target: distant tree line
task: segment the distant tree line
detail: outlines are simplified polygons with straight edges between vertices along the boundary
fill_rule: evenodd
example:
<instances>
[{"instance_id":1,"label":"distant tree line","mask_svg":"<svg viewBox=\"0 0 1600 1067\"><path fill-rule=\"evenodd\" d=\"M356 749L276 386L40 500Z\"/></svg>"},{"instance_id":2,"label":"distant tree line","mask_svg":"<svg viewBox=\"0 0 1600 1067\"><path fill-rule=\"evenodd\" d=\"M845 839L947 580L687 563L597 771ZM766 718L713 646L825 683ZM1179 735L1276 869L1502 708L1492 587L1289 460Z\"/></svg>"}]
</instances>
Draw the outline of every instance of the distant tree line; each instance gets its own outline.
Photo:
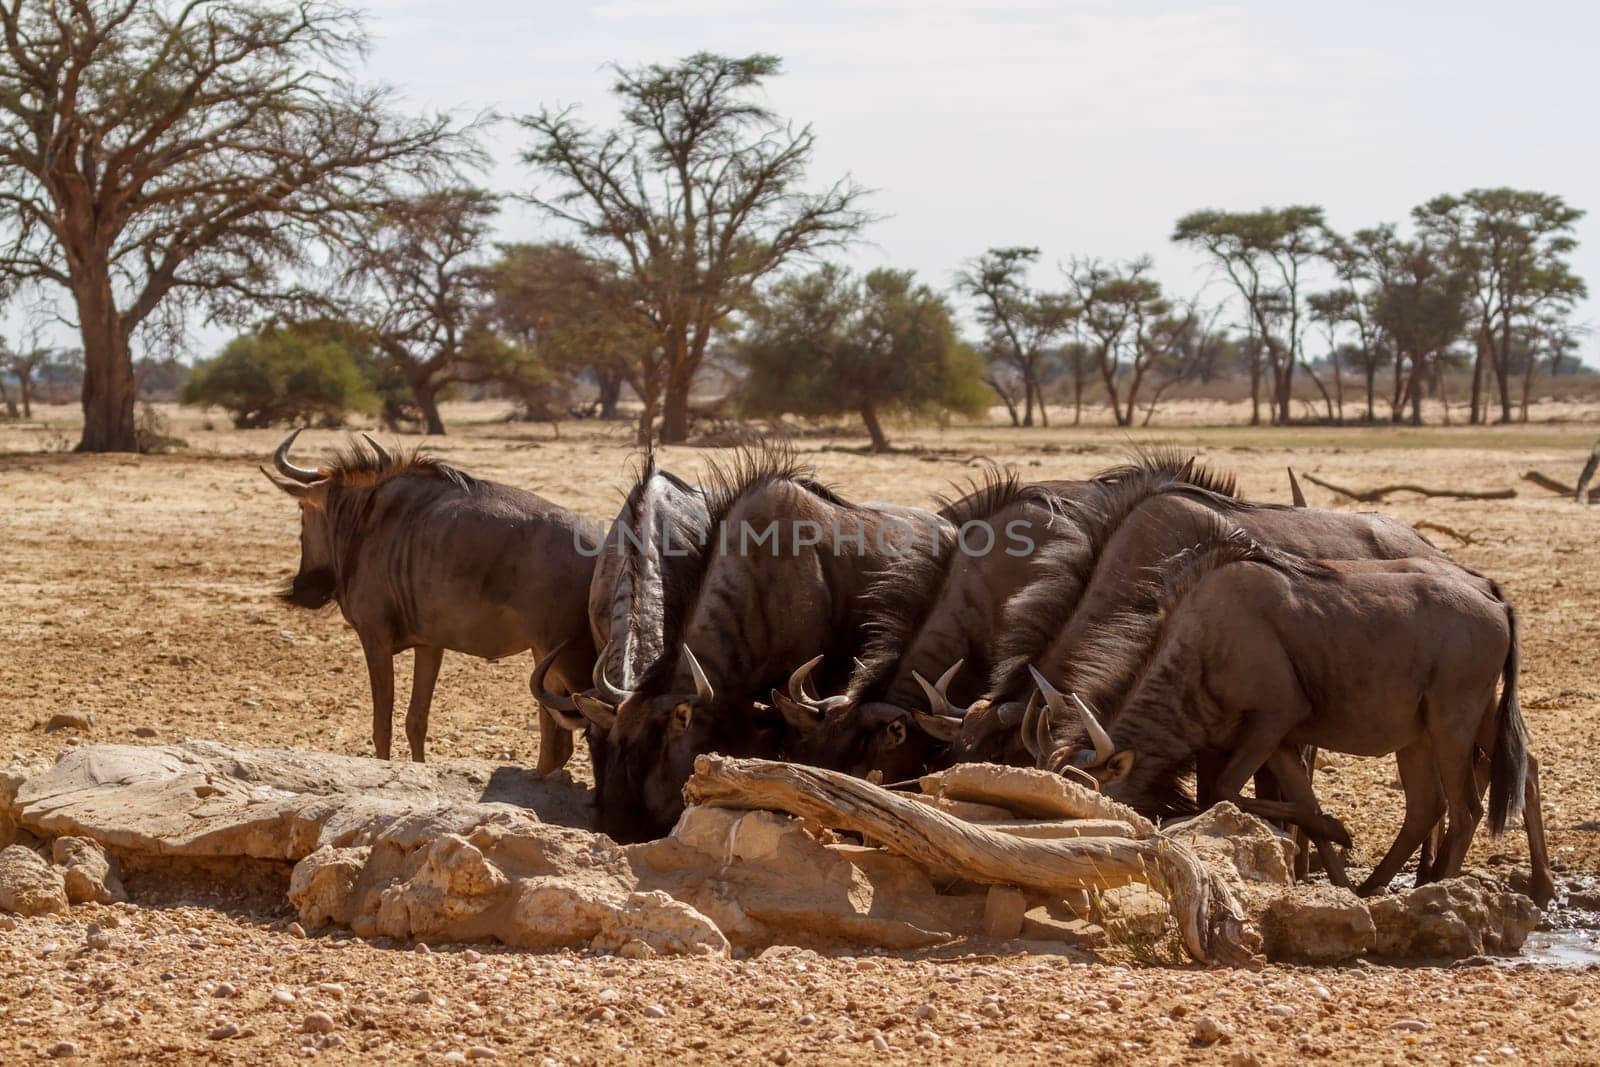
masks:
<instances>
[{"instance_id":1,"label":"distant tree line","mask_svg":"<svg viewBox=\"0 0 1600 1067\"><path fill-rule=\"evenodd\" d=\"M134 402L146 394L223 407L239 426L339 420L352 411L442 434L441 399L453 394L509 396L529 418L633 417L639 443L687 441L695 419L694 388L710 370L721 372L726 410L766 416L858 416L878 450L895 415L971 414L997 401L1017 426L1048 426L1052 405L1081 423L1086 406L1102 399L1118 426L1147 423L1174 388L1233 376L1248 381L1253 423L1293 420L1297 382L1310 381L1327 422L1420 419L1424 397L1442 397L1450 374L1468 374L1471 421L1525 419L1537 371L1571 360L1578 332L1571 312L1586 290L1569 266L1579 212L1551 194L1492 188L1438 198L1414 210L1408 235L1390 224L1338 235L1315 206L1196 212L1177 221L1172 240L1208 258L1218 280L1209 303L1164 292L1147 257L1124 263L1079 256L1056 264L1053 286L1038 247L993 247L963 264L947 293L899 269L855 274L825 261L871 224L863 189L848 178L812 183L815 133L767 107L761 88L782 70L777 56L696 54L676 63L614 69L618 118L598 126L573 109L540 108L515 120L530 184L516 194L542 211L558 239L511 245L494 240L502 196L474 185L486 122L406 114L391 91L350 77L366 41L358 15L336 3L285 5L262 0L25 0L0 6L0 293L52 287L69 297L80 336L70 373L65 352L3 355L0 404L28 411L40 387L71 379L85 411L82 451L136 449ZM174 351L195 318L243 328L213 359L185 368L135 351ZM960 337L961 309L979 336Z\"/></svg>"}]
</instances>

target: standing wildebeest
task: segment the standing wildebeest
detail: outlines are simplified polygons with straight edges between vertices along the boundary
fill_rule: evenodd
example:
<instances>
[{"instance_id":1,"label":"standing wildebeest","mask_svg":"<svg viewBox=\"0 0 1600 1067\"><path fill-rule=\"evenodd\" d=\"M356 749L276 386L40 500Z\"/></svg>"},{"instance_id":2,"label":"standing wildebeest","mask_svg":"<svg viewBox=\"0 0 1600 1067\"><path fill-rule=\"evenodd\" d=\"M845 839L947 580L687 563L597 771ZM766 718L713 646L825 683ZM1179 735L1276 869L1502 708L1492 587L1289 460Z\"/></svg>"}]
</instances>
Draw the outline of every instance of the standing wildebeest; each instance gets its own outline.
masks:
<instances>
[{"instance_id":1,"label":"standing wildebeest","mask_svg":"<svg viewBox=\"0 0 1600 1067\"><path fill-rule=\"evenodd\" d=\"M1448 810L1449 827L1433 877L1457 874L1482 812L1475 775L1475 746L1489 753L1490 830L1498 835L1523 798L1527 768L1526 731L1515 694L1518 653L1515 611L1475 577L1444 561L1412 560L1391 569L1369 562L1309 561L1259 545L1242 532L1219 533L1163 567L1157 638L1140 657L1131 685L1103 728L1085 704L1077 712L1093 744L1065 748L1054 762L1088 771L1112 797L1142 809L1161 801L1200 751L1229 753L1215 785L1216 796L1248 806L1240 791L1261 766L1270 765L1288 801L1279 813L1319 837L1345 837L1342 826L1321 813L1293 746L1306 745L1359 755L1397 755L1406 792L1406 815L1399 836L1359 891L1365 895L1385 887ZM1034 675L1054 716L1069 717L1064 698L1042 675Z\"/></svg>"},{"instance_id":2,"label":"standing wildebeest","mask_svg":"<svg viewBox=\"0 0 1600 1067\"><path fill-rule=\"evenodd\" d=\"M911 509L852 504L823 486L781 452L742 456L732 469L713 472L708 496L710 521L707 542L667 571L667 629L680 643L656 661L633 692L625 692L608 725L605 746L606 779L599 796L601 829L619 841L635 841L665 834L682 810L681 789L698 754L776 755L783 731L782 719L757 703L805 657L824 654L824 677L842 679L859 640L861 594L872 575L903 551L924 551L938 517Z\"/></svg>"},{"instance_id":3,"label":"standing wildebeest","mask_svg":"<svg viewBox=\"0 0 1600 1067\"><path fill-rule=\"evenodd\" d=\"M273 483L300 502L302 563L283 599L312 610L335 601L362 641L373 698L373 742L379 758L390 758L394 690L392 658L405 649L415 649L413 686L405 724L412 760L423 761L429 707L445 649L493 660L531 649L538 655L565 642L556 673L568 689L586 683L593 659L585 607L594 561L579 516L524 490L476 479L429 455L393 456L369 436L370 452L354 444L318 470L298 467L287 458L297 430L275 450ZM555 770L571 755L571 735L540 712L540 772Z\"/></svg>"},{"instance_id":4,"label":"standing wildebeest","mask_svg":"<svg viewBox=\"0 0 1600 1067\"><path fill-rule=\"evenodd\" d=\"M605 737L624 690L636 687L649 667L677 644L667 619L681 620L682 608L668 609L667 594L681 586L667 582L667 572L704 542L709 518L704 491L659 468L653 453L647 457L613 524L606 531L589 589L588 610L593 644L602 651L595 659L591 688L565 695L549 692L544 685L545 676L560 652L553 650L540 659L529 682L533 694L559 724L574 732L583 731L588 738L597 793L603 790L605 771Z\"/></svg>"}]
</instances>

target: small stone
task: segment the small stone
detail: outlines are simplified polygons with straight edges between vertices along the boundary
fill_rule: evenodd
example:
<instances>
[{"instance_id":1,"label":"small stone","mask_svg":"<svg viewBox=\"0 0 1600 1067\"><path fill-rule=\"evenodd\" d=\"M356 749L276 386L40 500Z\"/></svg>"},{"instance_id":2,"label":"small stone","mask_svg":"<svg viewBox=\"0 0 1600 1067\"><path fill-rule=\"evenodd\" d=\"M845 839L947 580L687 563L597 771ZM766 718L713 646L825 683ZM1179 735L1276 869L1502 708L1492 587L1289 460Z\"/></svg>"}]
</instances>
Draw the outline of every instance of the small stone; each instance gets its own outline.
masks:
<instances>
[{"instance_id":1,"label":"small stone","mask_svg":"<svg viewBox=\"0 0 1600 1067\"><path fill-rule=\"evenodd\" d=\"M1206 1046L1215 1044L1225 1039L1228 1035L1227 1029L1215 1018L1207 1015L1200 1015L1195 1018L1194 1023L1193 1040L1197 1045Z\"/></svg>"},{"instance_id":2,"label":"small stone","mask_svg":"<svg viewBox=\"0 0 1600 1067\"><path fill-rule=\"evenodd\" d=\"M1252 1051L1245 1049L1239 1049L1231 1051L1228 1058L1229 1067L1260 1067L1261 1062L1258 1056Z\"/></svg>"},{"instance_id":3,"label":"small stone","mask_svg":"<svg viewBox=\"0 0 1600 1067\"><path fill-rule=\"evenodd\" d=\"M226 1023L213 1028L207 1035L209 1040L217 1041L230 1039L236 1037L240 1034L240 1029L236 1024Z\"/></svg>"},{"instance_id":4,"label":"small stone","mask_svg":"<svg viewBox=\"0 0 1600 1067\"><path fill-rule=\"evenodd\" d=\"M1395 1031L1403 1031L1416 1032L1429 1029L1431 1024L1423 1020L1412 1018L1398 1020L1390 1025L1389 1029Z\"/></svg>"},{"instance_id":5,"label":"small stone","mask_svg":"<svg viewBox=\"0 0 1600 1067\"><path fill-rule=\"evenodd\" d=\"M88 731L94 724L94 715L89 712L59 712L52 715L46 723L44 727L46 734L64 729L72 729L82 731Z\"/></svg>"},{"instance_id":6,"label":"small stone","mask_svg":"<svg viewBox=\"0 0 1600 1067\"><path fill-rule=\"evenodd\" d=\"M21 845L12 845L0 851L0 910L31 916L68 911L69 901L62 873L37 853Z\"/></svg>"},{"instance_id":7,"label":"small stone","mask_svg":"<svg viewBox=\"0 0 1600 1067\"><path fill-rule=\"evenodd\" d=\"M77 1057L79 1053L78 1046L72 1041L60 1041L51 1045L47 1051L48 1057L60 1059Z\"/></svg>"},{"instance_id":8,"label":"small stone","mask_svg":"<svg viewBox=\"0 0 1600 1067\"><path fill-rule=\"evenodd\" d=\"M497 1059L498 1055L497 1051L489 1046L472 1046L467 1050L466 1057L469 1060L480 1060Z\"/></svg>"},{"instance_id":9,"label":"small stone","mask_svg":"<svg viewBox=\"0 0 1600 1067\"><path fill-rule=\"evenodd\" d=\"M650 1004L643 1009L643 1013L646 1017L654 1019L661 1019L667 1017L667 1010L663 1005L657 1004Z\"/></svg>"},{"instance_id":10,"label":"small stone","mask_svg":"<svg viewBox=\"0 0 1600 1067\"><path fill-rule=\"evenodd\" d=\"M1010 939L1018 937L1022 930L1023 920L1027 910L1027 898L1021 891L1009 886L996 885L990 887L987 892L982 923L985 934L997 938Z\"/></svg>"},{"instance_id":11,"label":"small stone","mask_svg":"<svg viewBox=\"0 0 1600 1067\"><path fill-rule=\"evenodd\" d=\"M341 983L333 982L320 983L317 989L321 992L336 999L343 999L345 992L345 988Z\"/></svg>"},{"instance_id":12,"label":"small stone","mask_svg":"<svg viewBox=\"0 0 1600 1067\"><path fill-rule=\"evenodd\" d=\"M309 1034L327 1034L332 1032L335 1027L334 1019L327 1013L318 1011L308 1014L302 1022L302 1032Z\"/></svg>"},{"instance_id":13,"label":"small stone","mask_svg":"<svg viewBox=\"0 0 1600 1067\"><path fill-rule=\"evenodd\" d=\"M918 1006L914 1011L914 1018L920 1021L933 1020L937 1015L937 1009L931 1004L925 1003Z\"/></svg>"},{"instance_id":14,"label":"small stone","mask_svg":"<svg viewBox=\"0 0 1600 1067\"><path fill-rule=\"evenodd\" d=\"M159 736L158 731L153 727L145 725L134 728L132 732L134 736L146 739L153 739Z\"/></svg>"},{"instance_id":15,"label":"small stone","mask_svg":"<svg viewBox=\"0 0 1600 1067\"><path fill-rule=\"evenodd\" d=\"M802 1015L796 1019L796 1025L801 1026L810 1026L816 1023L816 1015L808 1013Z\"/></svg>"},{"instance_id":16,"label":"small stone","mask_svg":"<svg viewBox=\"0 0 1600 1067\"><path fill-rule=\"evenodd\" d=\"M607 988L600 991L597 997L598 1002L602 1004L612 1004L617 1003L620 999L620 993L615 989L611 988Z\"/></svg>"},{"instance_id":17,"label":"small stone","mask_svg":"<svg viewBox=\"0 0 1600 1067\"><path fill-rule=\"evenodd\" d=\"M297 998L294 993L286 989L279 988L273 991L270 998L275 1004L286 1006L295 1003Z\"/></svg>"},{"instance_id":18,"label":"small stone","mask_svg":"<svg viewBox=\"0 0 1600 1067\"><path fill-rule=\"evenodd\" d=\"M461 1051L450 1051L442 1057L443 1061L447 1063L465 1063L467 1058Z\"/></svg>"},{"instance_id":19,"label":"small stone","mask_svg":"<svg viewBox=\"0 0 1600 1067\"><path fill-rule=\"evenodd\" d=\"M112 943L111 935L96 924L90 924L85 933L85 945L91 950L104 950L109 948Z\"/></svg>"},{"instance_id":20,"label":"small stone","mask_svg":"<svg viewBox=\"0 0 1600 1067\"><path fill-rule=\"evenodd\" d=\"M291 921L285 929L287 934L298 939L304 939L306 936L306 932L303 926L297 921Z\"/></svg>"},{"instance_id":21,"label":"small stone","mask_svg":"<svg viewBox=\"0 0 1600 1067\"><path fill-rule=\"evenodd\" d=\"M792 1061L793 1055L789 1049L785 1048L779 1050L772 1055L772 1061L780 1067L783 1067Z\"/></svg>"},{"instance_id":22,"label":"small stone","mask_svg":"<svg viewBox=\"0 0 1600 1067\"><path fill-rule=\"evenodd\" d=\"M1268 1014L1285 1019L1292 1017L1296 1014L1295 1010L1292 1006L1285 1004L1275 1004L1269 1006L1267 1009Z\"/></svg>"},{"instance_id":23,"label":"small stone","mask_svg":"<svg viewBox=\"0 0 1600 1067\"><path fill-rule=\"evenodd\" d=\"M408 1002L412 1004L431 1004L433 1000L432 994L424 989L419 989L412 992L408 998Z\"/></svg>"},{"instance_id":24,"label":"small stone","mask_svg":"<svg viewBox=\"0 0 1600 1067\"><path fill-rule=\"evenodd\" d=\"M51 848L53 862L63 869L64 884L69 901L74 904L91 902L105 904L127 901L127 894L119 878L118 866L99 843L90 838L75 836L65 836L54 839Z\"/></svg>"},{"instance_id":25,"label":"small stone","mask_svg":"<svg viewBox=\"0 0 1600 1067\"><path fill-rule=\"evenodd\" d=\"M231 982L223 981L217 983L212 990L212 996L220 998L229 998L237 995L237 989Z\"/></svg>"},{"instance_id":26,"label":"small stone","mask_svg":"<svg viewBox=\"0 0 1600 1067\"><path fill-rule=\"evenodd\" d=\"M891 1049L887 1041L882 1034L875 1034L871 1039L870 1043L872 1048L876 1051L882 1053L889 1053Z\"/></svg>"}]
</instances>

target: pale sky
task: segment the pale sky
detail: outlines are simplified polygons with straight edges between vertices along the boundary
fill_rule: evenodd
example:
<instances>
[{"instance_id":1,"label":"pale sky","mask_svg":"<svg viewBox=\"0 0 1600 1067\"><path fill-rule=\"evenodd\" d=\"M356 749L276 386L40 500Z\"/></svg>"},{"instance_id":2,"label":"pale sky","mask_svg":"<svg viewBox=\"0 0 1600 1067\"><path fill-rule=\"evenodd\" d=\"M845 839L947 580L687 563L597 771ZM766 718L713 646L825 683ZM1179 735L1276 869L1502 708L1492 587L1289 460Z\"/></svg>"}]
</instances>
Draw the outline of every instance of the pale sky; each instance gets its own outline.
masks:
<instances>
[{"instance_id":1,"label":"pale sky","mask_svg":"<svg viewBox=\"0 0 1600 1067\"><path fill-rule=\"evenodd\" d=\"M1133 1L812 0L803 4L725 0L617 0L607 3L383 0L370 4L371 72L425 106L526 112L543 103L579 104L597 119L609 115L607 63L665 62L698 51L779 53L787 72L768 87L769 102L782 114L817 129L816 178L849 174L877 192L869 204L881 216L854 262L912 268L942 288L963 260L997 244L1041 247L1040 285L1059 285L1055 264L1076 255L1122 258L1153 255L1162 281L1179 296L1197 293L1209 277L1197 258L1168 240L1177 217L1204 206L1239 210L1301 202L1323 205L1339 230L1407 219L1411 207L1439 193L1500 184L1553 192L1591 213L1580 225L1576 270L1600 291L1600 145L1593 110L1600 97L1600 5L1574 3L1366 3L1153 3ZM509 125L496 132L494 185L524 190L534 179L514 162L521 132ZM525 210L504 220L509 235L533 235L541 223ZM1600 325L1600 301L1589 300L1577 318ZM1588 336L1579 351L1600 364L1600 337Z\"/></svg>"},{"instance_id":2,"label":"pale sky","mask_svg":"<svg viewBox=\"0 0 1600 1067\"><path fill-rule=\"evenodd\" d=\"M602 3L496 0L376 0L366 5L374 44L365 78L394 84L412 107L527 112L543 103L577 104L597 120L610 116L608 63L667 62L699 50L778 53L787 72L768 86L769 103L784 116L814 125L819 139L813 174L819 182L847 173L876 191L868 206L883 217L851 259L857 266L905 266L944 289L963 260L995 245L1036 245L1044 251L1038 284L1060 286L1056 265L1075 255L1119 259L1151 254L1161 281L1180 297L1198 293L1209 277L1198 258L1168 241L1174 220L1191 209L1315 203L1341 231L1408 217L1409 208L1439 193L1504 184L1555 193L1600 214L1600 142L1593 115L1600 85L1600 5L1539 2L1365 3L1150 3L1133 0L1021 0L986 4L948 0L809 0L804 4L723 0L618 0ZM509 123L491 134L497 165L485 180L500 191L526 191L535 179L514 160L523 135ZM1580 223L1576 270L1600 291L1600 215ZM528 208L512 207L503 220L506 238L536 237L544 224ZM1589 363L1600 363L1600 336L1589 335L1579 349ZM1600 300L1582 305L1578 320L1600 325Z\"/></svg>"}]
</instances>

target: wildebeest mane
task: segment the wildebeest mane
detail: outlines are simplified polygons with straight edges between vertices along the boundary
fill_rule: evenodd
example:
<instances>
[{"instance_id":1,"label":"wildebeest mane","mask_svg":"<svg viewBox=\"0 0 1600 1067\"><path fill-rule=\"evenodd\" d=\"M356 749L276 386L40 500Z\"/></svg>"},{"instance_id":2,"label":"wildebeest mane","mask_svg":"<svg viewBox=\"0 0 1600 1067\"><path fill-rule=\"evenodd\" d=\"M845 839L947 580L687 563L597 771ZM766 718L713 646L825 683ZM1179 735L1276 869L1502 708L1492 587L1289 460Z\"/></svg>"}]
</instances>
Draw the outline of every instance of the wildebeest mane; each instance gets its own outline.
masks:
<instances>
[{"instance_id":1,"label":"wildebeest mane","mask_svg":"<svg viewBox=\"0 0 1600 1067\"><path fill-rule=\"evenodd\" d=\"M775 483L789 482L835 506L852 509L857 507L818 479L813 468L798 459L791 448L781 443L765 443L759 446L737 448L729 460L711 460L702 483L709 519L704 535L686 539L686 543L674 545L672 564L664 568L663 589L666 634L682 634L717 546L722 542L722 529L741 500ZM639 689L649 693L665 692L675 673L679 650L675 645L664 650L659 660L645 671Z\"/></svg>"},{"instance_id":2,"label":"wildebeest mane","mask_svg":"<svg viewBox=\"0 0 1600 1067\"><path fill-rule=\"evenodd\" d=\"M1023 481L1016 472L992 467L963 486L952 487L952 495L937 496L938 514L949 524L937 529L931 551L902 553L872 579L863 595L867 610L862 626L864 639L858 658L861 663L851 677L850 694L859 700L885 682L927 618L928 609L948 579L951 564L958 544L958 532L966 523L985 521L1015 504L1031 502L1057 513L1062 501L1043 487Z\"/></svg>"},{"instance_id":3,"label":"wildebeest mane","mask_svg":"<svg viewBox=\"0 0 1600 1067\"><path fill-rule=\"evenodd\" d=\"M1237 477L1235 473L1214 468L1178 446L1134 446L1127 462L1102 470L1093 476L1095 481L1114 482L1157 474L1165 474L1179 480L1184 484L1229 498L1237 498Z\"/></svg>"},{"instance_id":4,"label":"wildebeest mane","mask_svg":"<svg viewBox=\"0 0 1600 1067\"><path fill-rule=\"evenodd\" d=\"M357 439L351 439L337 449L331 461L318 469L330 480L330 488L352 488L373 487L397 478L415 474L441 479L466 492L471 492L480 484L478 480L429 452L425 446L419 446L408 453L388 454Z\"/></svg>"},{"instance_id":5,"label":"wildebeest mane","mask_svg":"<svg viewBox=\"0 0 1600 1067\"><path fill-rule=\"evenodd\" d=\"M1197 477L1211 485L1231 487L1234 477L1191 462L1172 449L1137 453L1129 463L1100 472L1093 479L1097 484L1087 496L1077 501L1061 501L1063 509L1078 528L1079 536L1056 540L1039 552L1033 566L1038 577L1013 596L1004 609L1005 624L997 642L989 696L1006 698L1027 684L1026 668L1047 650L1068 623L1092 577L1102 552L1125 520L1150 497L1167 492L1203 492L1227 499L1219 490L1196 485L1191 479Z\"/></svg>"},{"instance_id":6,"label":"wildebeest mane","mask_svg":"<svg viewBox=\"0 0 1600 1067\"><path fill-rule=\"evenodd\" d=\"M1221 568L1237 562L1261 563L1297 577L1320 577L1331 573L1325 565L1286 553L1255 541L1247 532L1214 515L1208 532L1199 543L1176 553L1149 568L1137 586L1132 604L1083 637L1074 649L1061 687L1109 714L1120 705L1157 658L1156 654L1173 613L1204 577Z\"/></svg>"}]
</instances>

